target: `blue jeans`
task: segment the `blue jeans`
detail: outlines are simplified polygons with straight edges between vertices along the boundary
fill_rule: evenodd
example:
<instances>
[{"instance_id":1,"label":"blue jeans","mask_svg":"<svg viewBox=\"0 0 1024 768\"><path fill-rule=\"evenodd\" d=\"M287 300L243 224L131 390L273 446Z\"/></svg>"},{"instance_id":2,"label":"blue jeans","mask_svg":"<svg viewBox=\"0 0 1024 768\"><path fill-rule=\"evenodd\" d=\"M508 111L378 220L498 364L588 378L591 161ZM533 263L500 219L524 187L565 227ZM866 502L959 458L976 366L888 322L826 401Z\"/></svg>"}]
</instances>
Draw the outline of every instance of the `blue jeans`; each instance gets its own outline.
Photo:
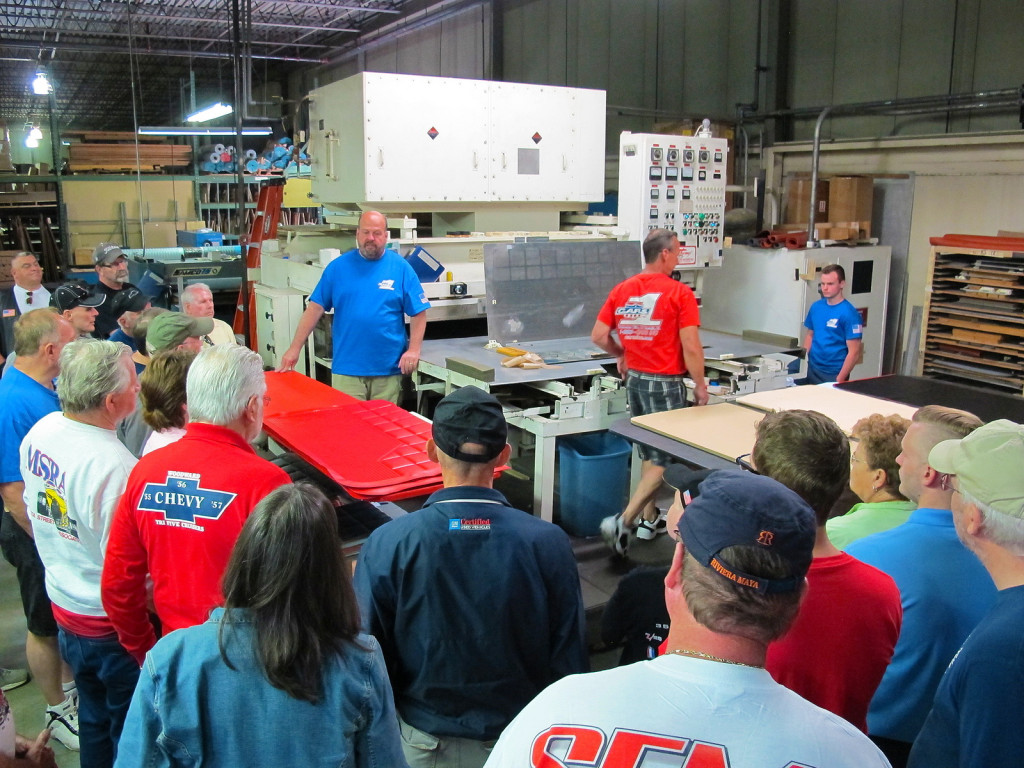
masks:
<instances>
[{"instance_id":1,"label":"blue jeans","mask_svg":"<svg viewBox=\"0 0 1024 768\"><path fill-rule=\"evenodd\" d=\"M117 745L140 672L138 664L120 644L115 636L104 638L90 638L77 635L61 627L59 631L59 645L62 656L72 668L79 696L80 756L80 768L111 768L115 759Z\"/></svg>"}]
</instances>

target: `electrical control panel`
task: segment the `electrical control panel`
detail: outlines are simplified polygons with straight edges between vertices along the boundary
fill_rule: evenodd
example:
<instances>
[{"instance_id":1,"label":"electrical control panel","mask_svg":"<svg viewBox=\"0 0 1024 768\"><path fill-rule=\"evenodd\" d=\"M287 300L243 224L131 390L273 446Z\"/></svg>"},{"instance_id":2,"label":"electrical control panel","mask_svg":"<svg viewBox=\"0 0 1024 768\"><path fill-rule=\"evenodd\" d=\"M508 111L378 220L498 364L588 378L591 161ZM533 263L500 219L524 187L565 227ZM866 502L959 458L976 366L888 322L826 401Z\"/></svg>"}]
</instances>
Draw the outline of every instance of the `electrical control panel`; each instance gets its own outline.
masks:
<instances>
[{"instance_id":1,"label":"electrical control panel","mask_svg":"<svg viewBox=\"0 0 1024 768\"><path fill-rule=\"evenodd\" d=\"M629 238L642 241L650 231L659 227L677 232L681 248L679 268L689 270L722 265L728 140L706 136L695 136L625 133L620 135L619 170L619 225L627 230Z\"/></svg>"}]
</instances>

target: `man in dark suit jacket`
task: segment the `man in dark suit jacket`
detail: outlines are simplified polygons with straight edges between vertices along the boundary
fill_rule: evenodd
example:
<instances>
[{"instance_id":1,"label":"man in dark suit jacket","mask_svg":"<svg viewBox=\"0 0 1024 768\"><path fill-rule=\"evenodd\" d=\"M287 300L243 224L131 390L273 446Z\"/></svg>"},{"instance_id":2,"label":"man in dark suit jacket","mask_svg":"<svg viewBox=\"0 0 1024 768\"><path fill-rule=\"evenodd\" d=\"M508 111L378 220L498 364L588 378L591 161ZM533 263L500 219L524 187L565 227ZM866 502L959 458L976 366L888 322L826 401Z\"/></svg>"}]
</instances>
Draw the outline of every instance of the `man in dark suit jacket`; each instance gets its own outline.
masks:
<instances>
[{"instance_id":1,"label":"man in dark suit jacket","mask_svg":"<svg viewBox=\"0 0 1024 768\"><path fill-rule=\"evenodd\" d=\"M23 250L11 259L11 267L14 283L11 287L0 289L0 364L10 354L14 347L14 338L13 329L14 323L21 314L35 308L49 306L50 292L42 286L43 271L34 255Z\"/></svg>"}]
</instances>

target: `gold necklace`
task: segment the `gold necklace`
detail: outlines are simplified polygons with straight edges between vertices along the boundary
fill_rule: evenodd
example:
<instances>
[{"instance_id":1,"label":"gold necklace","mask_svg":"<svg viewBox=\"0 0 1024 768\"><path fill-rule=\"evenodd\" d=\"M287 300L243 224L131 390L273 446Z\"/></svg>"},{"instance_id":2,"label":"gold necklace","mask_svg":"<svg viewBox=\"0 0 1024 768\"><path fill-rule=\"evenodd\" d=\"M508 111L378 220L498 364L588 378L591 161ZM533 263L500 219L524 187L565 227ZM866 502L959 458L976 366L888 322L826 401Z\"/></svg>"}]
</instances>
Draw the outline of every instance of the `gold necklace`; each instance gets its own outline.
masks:
<instances>
[{"instance_id":1,"label":"gold necklace","mask_svg":"<svg viewBox=\"0 0 1024 768\"><path fill-rule=\"evenodd\" d=\"M753 665L727 659L698 651L681 649L667 651L667 654L671 654L703 659L728 664L760 669L763 668L763 665Z\"/></svg>"}]
</instances>

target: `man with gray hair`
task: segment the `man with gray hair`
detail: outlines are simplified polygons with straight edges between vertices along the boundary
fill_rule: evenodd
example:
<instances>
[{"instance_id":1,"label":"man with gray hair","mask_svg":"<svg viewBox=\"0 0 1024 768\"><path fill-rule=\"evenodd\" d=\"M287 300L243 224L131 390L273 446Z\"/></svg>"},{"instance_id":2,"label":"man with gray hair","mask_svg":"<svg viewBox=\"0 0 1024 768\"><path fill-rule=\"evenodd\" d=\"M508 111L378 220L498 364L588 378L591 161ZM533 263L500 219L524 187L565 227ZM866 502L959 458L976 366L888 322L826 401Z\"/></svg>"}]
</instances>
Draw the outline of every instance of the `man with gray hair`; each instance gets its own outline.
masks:
<instances>
[{"instance_id":1,"label":"man with gray hair","mask_svg":"<svg viewBox=\"0 0 1024 768\"><path fill-rule=\"evenodd\" d=\"M205 345L229 344L238 344L233 331L227 323L215 317L215 307L211 289L204 283L192 283L185 287L179 298L182 312L191 317L212 319L214 329L200 336Z\"/></svg>"},{"instance_id":2,"label":"man with gray hair","mask_svg":"<svg viewBox=\"0 0 1024 768\"><path fill-rule=\"evenodd\" d=\"M30 252L20 251L11 259L10 264L13 285L7 288L0 289L0 362L13 351L14 343L13 326L18 317L31 310L49 305L50 293L42 284L43 271L36 257Z\"/></svg>"},{"instance_id":3,"label":"man with gray hair","mask_svg":"<svg viewBox=\"0 0 1024 768\"><path fill-rule=\"evenodd\" d=\"M590 340L617 359L618 369L625 382L631 416L637 416L680 408L687 405L686 377L692 378L694 405L707 405L708 394L704 378L704 355L699 336L699 310L692 289L670 277L679 265L681 247L676 233L666 229L653 229L643 242L644 269L612 289L593 326ZM643 469L636 489L622 512L604 517L599 528L607 544L620 556L626 556L633 532L640 539L651 540L667 530L665 520L653 504L655 496L662 486L662 477L671 457L666 453L638 445Z\"/></svg>"},{"instance_id":4,"label":"man with gray hair","mask_svg":"<svg viewBox=\"0 0 1024 768\"><path fill-rule=\"evenodd\" d=\"M139 666L118 642L116 632L101 604L100 583L104 552L115 509L136 460L116 438L115 427L133 408L139 385L128 347L118 342L81 339L67 344L60 356L61 373L56 387L64 412L52 412L38 421L21 443L20 464L25 486L24 496L39 555L45 568L45 584L58 628L61 653L74 672L79 698L81 762L83 766L110 766L139 674Z\"/></svg>"},{"instance_id":5,"label":"man with gray hair","mask_svg":"<svg viewBox=\"0 0 1024 768\"><path fill-rule=\"evenodd\" d=\"M958 537L980 560L999 590L995 604L971 633L943 675L930 712L912 750L909 762L911 768L956 768L968 766L1019 766L1024 754L1024 731L1021 727L1021 693L1024 682L1024 478L1024 426L1005 420L996 420L976 430L963 439L943 442L932 449L928 460L938 472L945 474L953 490L952 512Z\"/></svg>"},{"instance_id":6,"label":"man with gray hair","mask_svg":"<svg viewBox=\"0 0 1024 768\"><path fill-rule=\"evenodd\" d=\"M53 383L58 373L61 351L76 336L72 325L51 308L28 311L14 325L16 359L0 382L0 488L5 510L0 528L0 543L5 559L15 567L27 623L26 654L35 682L47 703L46 718L55 738L71 749L78 749L76 696L71 670L61 662L57 640L58 630L44 584L44 569L35 546L25 504L19 452L23 438L39 419L61 407Z\"/></svg>"},{"instance_id":7,"label":"man with gray hair","mask_svg":"<svg viewBox=\"0 0 1024 768\"><path fill-rule=\"evenodd\" d=\"M189 421L184 438L144 456L132 472L116 512L105 559L101 586L103 605L123 645L140 664L157 639L147 613L146 573L153 581L153 603L165 633L204 622L222 599L220 582L236 537L255 505L272 490L290 481L285 471L256 455L250 444L261 432L266 385L260 355L242 346L228 345L204 348L192 364L185 382Z\"/></svg>"}]
</instances>

